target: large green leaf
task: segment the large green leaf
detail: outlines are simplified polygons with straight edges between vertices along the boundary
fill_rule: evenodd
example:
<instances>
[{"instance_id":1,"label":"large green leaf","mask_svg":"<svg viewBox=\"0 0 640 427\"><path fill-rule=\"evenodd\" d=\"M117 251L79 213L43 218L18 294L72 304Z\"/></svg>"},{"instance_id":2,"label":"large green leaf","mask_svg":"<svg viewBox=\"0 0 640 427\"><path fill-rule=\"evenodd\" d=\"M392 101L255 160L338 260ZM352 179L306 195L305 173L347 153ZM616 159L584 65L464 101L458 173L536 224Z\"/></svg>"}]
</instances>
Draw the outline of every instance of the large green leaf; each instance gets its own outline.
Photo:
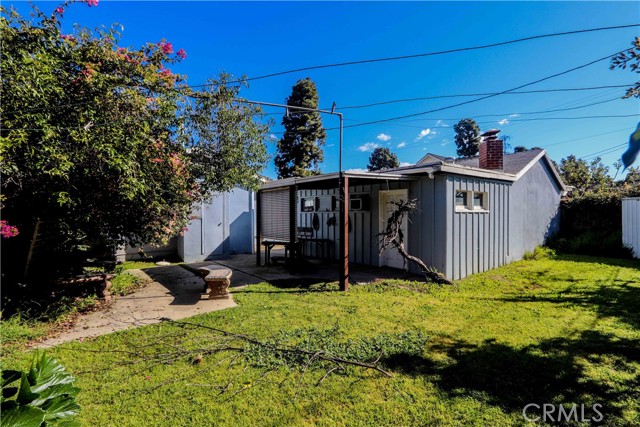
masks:
<instances>
[{"instance_id":1,"label":"large green leaf","mask_svg":"<svg viewBox=\"0 0 640 427\"><path fill-rule=\"evenodd\" d=\"M80 412L80 407L71 396L59 396L47 402L42 408L45 412L45 420L48 421L57 420L72 419Z\"/></svg>"},{"instance_id":2,"label":"large green leaf","mask_svg":"<svg viewBox=\"0 0 640 427\"><path fill-rule=\"evenodd\" d=\"M34 399L38 397L38 395L32 392L26 373L22 373L19 391L16 400L19 404L25 405L31 403Z\"/></svg>"},{"instance_id":3,"label":"large green leaf","mask_svg":"<svg viewBox=\"0 0 640 427\"><path fill-rule=\"evenodd\" d=\"M28 377L32 392L35 393L39 393L51 387L62 384L71 384L76 380L73 376L66 372L65 368L54 359L46 355L46 353L42 353L40 357L36 356L36 362L30 371Z\"/></svg>"},{"instance_id":4,"label":"large green leaf","mask_svg":"<svg viewBox=\"0 0 640 427\"><path fill-rule=\"evenodd\" d=\"M26 405L27 406L18 406L3 412L0 422L0 427L40 427L44 421L45 413L41 409Z\"/></svg>"}]
</instances>

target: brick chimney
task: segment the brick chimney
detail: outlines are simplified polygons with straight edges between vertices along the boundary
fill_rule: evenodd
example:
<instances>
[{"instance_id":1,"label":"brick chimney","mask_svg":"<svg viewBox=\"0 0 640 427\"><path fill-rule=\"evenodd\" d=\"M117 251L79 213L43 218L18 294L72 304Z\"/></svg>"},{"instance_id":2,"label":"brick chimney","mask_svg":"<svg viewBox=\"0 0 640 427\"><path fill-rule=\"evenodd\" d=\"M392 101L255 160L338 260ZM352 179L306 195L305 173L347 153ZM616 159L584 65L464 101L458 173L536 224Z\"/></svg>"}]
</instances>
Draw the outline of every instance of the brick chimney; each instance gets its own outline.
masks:
<instances>
[{"instance_id":1,"label":"brick chimney","mask_svg":"<svg viewBox=\"0 0 640 427\"><path fill-rule=\"evenodd\" d=\"M496 129L492 129L481 135L482 139L479 148L479 167L484 169L499 170L503 170L503 141L498 139L497 134L501 131Z\"/></svg>"}]
</instances>

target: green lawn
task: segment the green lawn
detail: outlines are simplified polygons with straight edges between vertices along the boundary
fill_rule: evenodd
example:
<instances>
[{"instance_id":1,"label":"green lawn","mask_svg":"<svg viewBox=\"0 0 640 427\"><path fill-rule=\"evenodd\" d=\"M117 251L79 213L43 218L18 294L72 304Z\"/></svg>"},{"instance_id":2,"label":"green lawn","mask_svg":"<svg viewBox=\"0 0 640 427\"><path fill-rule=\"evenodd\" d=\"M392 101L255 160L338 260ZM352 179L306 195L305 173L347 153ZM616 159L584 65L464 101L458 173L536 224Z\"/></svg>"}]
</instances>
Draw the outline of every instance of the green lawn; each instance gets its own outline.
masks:
<instances>
[{"instance_id":1,"label":"green lawn","mask_svg":"<svg viewBox=\"0 0 640 427\"><path fill-rule=\"evenodd\" d=\"M568 256L524 261L462 280L454 287L439 287L396 280L352 287L348 293L314 289L280 288L263 283L234 291L238 308L192 317L189 321L285 343L315 342L328 348L366 347L365 343L382 342L386 351L381 360L392 379L372 370L349 368L345 372L331 375L318 384L328 367L306 370L281 368L264 375L268 360L246 359L228 369L221 361L230 354L206 355L201 363L178 362L148 366L135 357L123 352L134 350L145 355L182 348L196 349L206 344L206 331L184 329L168 323L125 331L90 341L71 343L50 351L79 379L82 424L88 426L389 426L523 425L522 409L527 403L602 404L606 425L640 425L640 262ZM4 365L28 365L28 354L19 352ZM412 343L406 347L397 339L412 336ZM228 390L219 395L221 384Z\"/></svg>"}]
</instances>

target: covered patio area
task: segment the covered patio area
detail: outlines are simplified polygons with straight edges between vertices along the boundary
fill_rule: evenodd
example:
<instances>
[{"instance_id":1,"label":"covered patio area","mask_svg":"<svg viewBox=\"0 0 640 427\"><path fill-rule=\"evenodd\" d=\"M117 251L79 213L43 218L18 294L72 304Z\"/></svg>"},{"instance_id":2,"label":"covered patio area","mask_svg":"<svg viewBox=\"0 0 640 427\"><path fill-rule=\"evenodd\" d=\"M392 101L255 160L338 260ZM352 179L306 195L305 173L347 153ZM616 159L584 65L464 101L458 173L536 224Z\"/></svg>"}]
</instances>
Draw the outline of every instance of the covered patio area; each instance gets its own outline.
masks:
<instances>
[{"instance_id":1,"label":"covered patio area","mask_svg":"<svg viewBox=\"0 0 640 427\"><path fill-rule=\"evenodd\" d=\"M408 197L410 185L417 180L418 176L399 173L371 172L336 172L336 173L300 178L289 178L265 183L257 193L256 202L256 267L273 268L272 261L281 256L291 271L301 268L303 262L321 259L324 263L315 263L331 277L337 276L341 290L348 290L350 279L355 278L352 264L360 264L377 267L383 265L402 268L402 264L381 262L378 256L377 238L381 225L386 223L385 212L394 191L401 197ZM280 255L273 252L279 247L283 249Z\"/></svg>"}]
</instances>

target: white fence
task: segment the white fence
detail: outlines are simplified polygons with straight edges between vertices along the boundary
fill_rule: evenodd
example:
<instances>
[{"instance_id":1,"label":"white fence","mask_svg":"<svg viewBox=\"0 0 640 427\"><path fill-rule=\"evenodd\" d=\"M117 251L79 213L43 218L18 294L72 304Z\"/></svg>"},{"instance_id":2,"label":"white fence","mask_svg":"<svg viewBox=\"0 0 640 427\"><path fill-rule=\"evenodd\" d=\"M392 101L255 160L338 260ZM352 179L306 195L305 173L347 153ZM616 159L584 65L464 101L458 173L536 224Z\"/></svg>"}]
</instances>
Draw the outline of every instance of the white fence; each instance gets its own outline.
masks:
<instances>
[{"instance_id":1,"label":"white fence","mask_svg":"<svg viewBox=\"0 0 640 427\"><path fill-rule=\"evenodd\" d=\"M635 198L626 198L622 200L622 236L623 244L629 247L634 251L634 255L636 258L640 258L640 197Z\"/></svg>"}]
</instances>

